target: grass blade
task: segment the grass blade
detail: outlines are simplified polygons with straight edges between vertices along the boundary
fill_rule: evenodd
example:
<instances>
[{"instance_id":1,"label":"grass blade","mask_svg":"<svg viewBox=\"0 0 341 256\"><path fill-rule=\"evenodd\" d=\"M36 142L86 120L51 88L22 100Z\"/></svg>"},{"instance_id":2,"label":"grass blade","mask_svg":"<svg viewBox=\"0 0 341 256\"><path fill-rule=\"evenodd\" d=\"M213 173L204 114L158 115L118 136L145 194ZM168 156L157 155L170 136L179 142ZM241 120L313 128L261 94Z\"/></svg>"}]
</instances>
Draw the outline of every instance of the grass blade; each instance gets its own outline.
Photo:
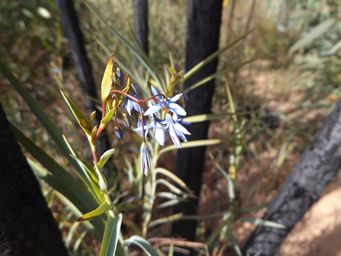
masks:
<instances>
[{"instance_id":1,"label":"grass blade","mask_svg":"<svg viewBox=\"0 0 341 256\"><path fill-rule=\"evenodd\" d=\"M260 225L262 226L275 228L280 229L285 229L286 227L285 225L271 221L261 219L257 218L241 218L240 220L242 221L251 223L256 225Z\"/></svg>"},{"instance_id":2,"label":"grass blade","mask_svg":"<svg viewBox=\"0 0 341 256\"><path fill-rule=\"evenodd\" d=\"M290 48L289 53L291 55L296 51L300 49L304 48L308 46L314 41L319 38L325 33L336 23L336 19L334 18L330 18L326 20L318 24L318 25L314 27L307 33L301 38Z\"/></svg>"},{"instance_id":3,"label":"grass blade","mask_svg":"<svg viewBox=\"0 0 341 256\"><path fill-rule=\"evenodd\" d=\"M191 193L190 189L187 186L183 181L170 171L164 168L159 167L155 169L155 173L163 175L167 177L189 193Z\"/></svg>"},{"instance_id":4,"label":"grass blade","mask_svg":"<svg viewBox=\"0 0 341 256\"><path fill-rule=\"evenodd\" d=\"M227 50L239 42L250 34L255 28L252 28L252 29L245 33L244 34L233 41L212 54L197 64L187 72L186 73L183 77L182 80L182 82L184 82L190 78L193 75L200 70L209 63L218 57L219 55Z\"/></svg>"},{"instance_id":5,"label":"grass blade","mask_svg":"<svg viewBox=\"0 0 341 256\"><path fill-rule=\"evenodd\" d=\"M236 65L232 67L229 67L225 69L218 71L215 73L197 82L184 90L183 93L187 93L192 90L197 88L218 77L225 75L228 72L233 70L238 69L243 66L248 64L256 60L257 59L251 59Z\"/></svg>"},{"instance_id":6,"label":"grass blade","mask_svg":"<svg viewBox=\"0 0 341 256\"><path fill-rule=\"evenodd\" d=\"M221 140L217 139L209 139L205 140L197 140L184 143L181 143L181 148L176 147L175 145L171 145L164 148L159 151L159 157L166 152L178 149L190 148L195 147L206 146L215 145L221 143Z\"/></svg>"},{"instance_id":7,"label":"grass blade","mask_svg":"<svg viewBox=\"0 0 341 256\"><path fill-rule=\"evenodd\" d=\"M161 85L161 84L160 80L158 76L154 71L155 70L152 66L146 55L142 53L135 47L119 32L115 30L107 24L107 22L101 17L100 16L88 2L85 2L85 4L89 10L93 13L96 18L104 24L105 24L108 29L123 45L131 51L131 52L138 60L148 71L152 77L157 83Z\"/></svg>"}]
</instances>

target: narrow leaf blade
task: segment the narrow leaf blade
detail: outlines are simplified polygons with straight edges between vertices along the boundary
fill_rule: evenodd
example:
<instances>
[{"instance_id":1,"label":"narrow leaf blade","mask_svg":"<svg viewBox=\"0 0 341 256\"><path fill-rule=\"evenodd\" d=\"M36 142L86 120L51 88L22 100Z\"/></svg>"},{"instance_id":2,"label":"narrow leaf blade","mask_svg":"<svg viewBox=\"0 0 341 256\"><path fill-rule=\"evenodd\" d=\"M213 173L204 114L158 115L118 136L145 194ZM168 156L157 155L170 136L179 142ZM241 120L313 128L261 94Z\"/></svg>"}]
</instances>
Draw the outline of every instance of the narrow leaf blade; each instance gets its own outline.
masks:
<instances>
[{"instance_id":1,"label":"narrow leaf blade","mask_svg":"<svg viewBox=\"0 0 341 256\"><path fill-rule=\"evenodd\" d=\"M106 201L104 201L99 207L85 214L81 217L80 216L79 221L83 221L92 219L101 215L111 208L111 205Z\"/></svg>"},{"instance_id":2,"label":"narrow leaf blade","mask_svg":"<svg viewBox=\"0 0 341 256\"><path fill-rule=\"evenodd\" d=\"M109 213L107 222L105 228L100 251L98 256L115 256L116 251L119 238L122 220L122 214L120 214L116 217L111 213Z\"/></svg>"},{"instance_id":3,"label":"narrow leaf blade","mask_svg":"<svg viewBox=\"0 0 341 256\"><path fill-rule=\"evenodd\" d=\"M184 143L181 143L181 147L180 150L186 148L198 147L205 146L215 145L221 143L221 140L217 139L208 139L206 140L197 140ZM164 148L160 150L159 155L159 156L169 151L179 149L179 148L174 145L170 145L170 146Z\"/></svg>"},{"instance_id":4,"label":"narrow leaf blade","mask_svg":"<svg viewBox=\"0 0 341 256\"><path fill-rule=\"evenodd\" d=\"M68 159L70 162L76 169L79 168L76 162L69 154L68 146L66 144L60 132L56 128L54 124L46 114L43 109L31 95L28 91L21 83L12 73L3 62L0 61L0 71L8 80L13 87L20 95L41 124L47 131L53 140L59 148Z\"/></svg>"},{"instance_id":5,"label":"narrow leaf blade","mask_svg":"<svg viewBox=\"0 0 341 256\"><path fill-rule=\"evenodd\" d=\"M306 47L310 45L312 42L320 37L326 32L334 25L336 21L335 18L331 18L322 22L316 26L314 27L291 47L289 51L289 54L293 54L294 52L298 50Z\"/></svg>"},{"instance_id":6,"label":"narrow leaf blade","mask_svg":"<svg viewBox=\"0 0 341 256\"><path fill-rule=\"evenodd\" d=\"M106 151L105 151L100 158L100 159L97 164L98 169L102 169L106 163L113 155L115 151L115 149L110 149Z\"/></svg>"},{"instance_id":7,"label":"narrow leaf blade","mask_svg":"<svg viewBox=\"0 0 341 256\"><path fill-rule=\"evenodd\" d=\"M139 247L149 256L157 256L159 255L156 251L151 245L148 241L139 236L134 235L125 241L125 243L129 246L130 244L134 244Z\"/></svg>"},{"instance_id":8,"label":"narrow leaf blade","mask_svg":"<svg viewBox=\"0 0 341 256\"><path fill-rule=\"evenodd\" d=\"M61 93L64 99L74 116L80 126L84 131L86 134L90 135L91 131L90 123L87 117L82 112L76 104L72 101L70 97L68 97L62 90Z\"/></svg>"}]
</instances>

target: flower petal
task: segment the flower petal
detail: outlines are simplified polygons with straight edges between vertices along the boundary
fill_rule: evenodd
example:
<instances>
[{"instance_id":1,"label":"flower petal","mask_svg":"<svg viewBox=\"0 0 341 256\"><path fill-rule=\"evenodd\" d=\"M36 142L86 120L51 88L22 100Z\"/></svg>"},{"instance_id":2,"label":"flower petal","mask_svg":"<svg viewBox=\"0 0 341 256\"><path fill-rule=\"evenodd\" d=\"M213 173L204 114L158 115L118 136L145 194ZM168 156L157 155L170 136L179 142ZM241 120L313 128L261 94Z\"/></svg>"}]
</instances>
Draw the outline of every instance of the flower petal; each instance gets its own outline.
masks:
<instances>
[{"instance_id":1,"label":"flower petal","mask_svg":"<svg viewBox=\"0 0 341 256\"><path fill-rule=\"evenodd\" d=\"M160 109L161 111L162 106L160 105L152 105L154 106L150 106L146 112L145 111L144 116L148 116L153 114L159 111Z\"/></svg>"},{"instance_id":2,"label":"flower petal","mask_svg":"<svg viewBox=\"0 0 341 256\"><path fill-rule=\"evenodd\" d=\"M182 97L183 93L179 93L181 94L178 94L174 96L170 99L170 102L176 102L177 101Z\"/></svg>"},{"instance_id":3,"label":"flower petal","mask_svg":"<svg viewBox=\"0 0 341 256\"><path fill-rule=\"evenodd\" d=\"M179 105L175 103L169 103L169 108L170 110L178 115L182 116L186 116L187 114L185 110Z\"/></svg>"},{"instance_id":4,"label":"flower petal","mask_svg":"<svg viewBox=\"0 0 341 256\"><path fill-rule=\"evenodd\" d=\"M143 142L141 145L140 152L140 168L143 175L147 175L148 171L150 170L151 164L151 160L149 150L147 145Z\"/></svg>"},{"instance_id":5,"label":"flower petal","mask_svg":"<svg viewBox=\"0 0 341 256\"><path fill-rule=\"evenodd\" d=\"M140 107L139 106L136 102L132 101L131 100L132 104L132 105L135 111L138 112L140 111ZM143 113L143 110L142 111Z\"/></svg>"},{"instance_id":6,"label":"flower petal","mask_svg":"<svg viewBox=\"0 0 341 256\"><path fill-rule=\"evenodd\" d=\"M129 115L131 116L131 111L133 107L132 103L128 98L125 106L125 108L126 110Z\"/></svg>"},{"instance_id":7,"label":"flower petal","mask_svg":"<svg viewBox=\"0 0 341 256\"><path fill-rule=\"evenodd\" d=\"M151 91L153 95L156 95L160 93L156 90L156 88L152 86L151 86Z\"/></svg>"},{"instance_id":8,"label":"flower petal","mask_svg":"<svg viewBox=\"0 0 341 256\"><path fill-rule=\"evenodd\" d=\"M182 133L187 135L191 135L191 133L183 126L179 123L174 123L174 128Z\"/></svg>"},{"instance_id":9,"label":"flower petal","mask_svg":"<svg viewBox=\"0 0 341 256\"><path fill-rule=\"evenodd\" d=\"M131 87L134 93L133 95L134 97L137 96L137 90L135 86L131 83Z\"/></svg>"},{"instance_id":10,"label":"flower petal","mask_svg":"<svg viewBox=\"0 0 341 256\"><path fill-rule=\"evenodd\" d=\"M173 126L171 125L169 125L169 134L175 146L179 148L181 147L180 141L176 132Z\"/></svg>"},{"instance_id":11,"label":"flower petal","mask_svg":"<svg viewBox=\"0 0 341 256\"><path fill-rule=\"evenodd\" d=\"M172 120L173 118L174 122L178 122L179 120L179 118L177 114L175 113L173 113Z\"/></svg>"},{"instance_id":12,"label":"flower petal","mask_svg":"<svg viewBox=\"0 0 341 256\"><path fill-rule=\"evenodd\" d=\"M166 138L166 134L164 130L161 128L154 128L154 136L159 145L163 146L165 142Z\"/></svg>"},{"instance_id":13,"label":"flower petal","mask_svg":"<svg viewBox=\"0 0 341 256\"><path fill-rule=\"evenodd\" d=\"M187 142L187 139L184 134L179 131L175 130L177 134L178 138L180 138L181 141L186 142Z\"/></svg>"}]
</instances>

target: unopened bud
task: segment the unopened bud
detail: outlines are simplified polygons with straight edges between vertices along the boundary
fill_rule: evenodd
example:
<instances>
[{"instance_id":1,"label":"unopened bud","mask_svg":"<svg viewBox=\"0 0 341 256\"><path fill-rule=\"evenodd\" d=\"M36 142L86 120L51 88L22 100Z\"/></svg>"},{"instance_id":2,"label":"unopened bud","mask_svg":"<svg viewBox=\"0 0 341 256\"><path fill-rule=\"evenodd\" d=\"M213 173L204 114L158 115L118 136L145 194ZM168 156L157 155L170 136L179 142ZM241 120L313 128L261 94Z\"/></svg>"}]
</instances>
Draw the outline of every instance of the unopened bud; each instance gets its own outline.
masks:
<instances>
[{"instance_id":1,"label":"unopened bud","mask_svg":"<svg viewBox=\"0 0 341 256\"><path fill-rule=\"evenodd\" d=\"M115 127L115 137L119 140L121 140L123 138L123 134L122 130L118 127Z\"/></svg>"}]
</instances>

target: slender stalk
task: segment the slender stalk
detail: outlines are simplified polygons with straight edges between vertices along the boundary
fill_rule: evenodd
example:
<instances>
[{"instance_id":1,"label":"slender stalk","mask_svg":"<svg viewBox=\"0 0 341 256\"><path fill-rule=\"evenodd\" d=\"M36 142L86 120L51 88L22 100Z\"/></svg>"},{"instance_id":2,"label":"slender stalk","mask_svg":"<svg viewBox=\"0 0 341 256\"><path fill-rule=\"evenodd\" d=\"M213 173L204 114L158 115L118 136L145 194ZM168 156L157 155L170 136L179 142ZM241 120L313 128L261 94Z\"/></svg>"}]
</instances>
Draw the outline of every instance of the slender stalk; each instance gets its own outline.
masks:
<instances>
[{"instance_id":1,"label":"slender stalk","mask_svg":"<svg viewBox=\"0 0 341 256\"><path fill-rule=\"evenodd\" d=\"M144 143L145 143L144 128L144 122L142 108L140 104L139 105L139 111L140 115L141 127L142 130L141 131L142 138Z\"/></svg>"}]
</instances>

